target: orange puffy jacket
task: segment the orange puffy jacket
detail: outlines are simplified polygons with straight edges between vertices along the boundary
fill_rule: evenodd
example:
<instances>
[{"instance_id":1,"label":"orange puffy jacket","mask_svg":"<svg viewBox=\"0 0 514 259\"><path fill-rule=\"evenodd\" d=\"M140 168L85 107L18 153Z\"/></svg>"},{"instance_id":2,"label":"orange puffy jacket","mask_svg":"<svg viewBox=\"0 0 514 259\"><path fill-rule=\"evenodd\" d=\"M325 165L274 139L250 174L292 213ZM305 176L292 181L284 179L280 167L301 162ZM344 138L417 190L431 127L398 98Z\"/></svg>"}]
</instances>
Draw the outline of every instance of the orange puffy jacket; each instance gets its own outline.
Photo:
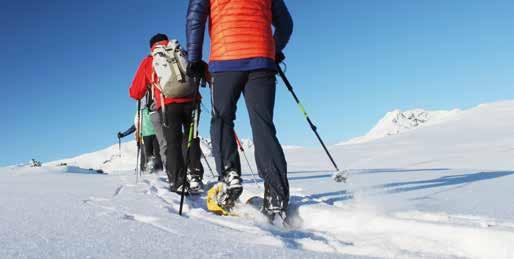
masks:
<instances>
[{"instance_id":1,"label":"orange puffy jacket","mask_svg":"<svg viewBox=\"0 0 514 259\"><path fill-rule=\"evenodd\" d=\"M210 32L211 42L210 61L227 60L232 60L257 57L261 57L275 59L275 43L272 32L272 14L271 10L272 0L210 0Z\"/></svg>"},{"instance_id":2,"label":"orange puffy jacket","mask_svg":"<svg viewBox=\"0 0 514 259\"><path fill-rule=\"evenodd\" d=\"M292 35L293 24L291 16L283 0L190 0L189 4L186 25L188 57L190 61L195 62L202 60L202 49L206 22L209 18L211 44L209 68L211 72L238 71L248 71L260 69L277 69L274 61L276 54L282 51ZM273 33L272 24L275 29Z\"/></svg>"}]
</instances>

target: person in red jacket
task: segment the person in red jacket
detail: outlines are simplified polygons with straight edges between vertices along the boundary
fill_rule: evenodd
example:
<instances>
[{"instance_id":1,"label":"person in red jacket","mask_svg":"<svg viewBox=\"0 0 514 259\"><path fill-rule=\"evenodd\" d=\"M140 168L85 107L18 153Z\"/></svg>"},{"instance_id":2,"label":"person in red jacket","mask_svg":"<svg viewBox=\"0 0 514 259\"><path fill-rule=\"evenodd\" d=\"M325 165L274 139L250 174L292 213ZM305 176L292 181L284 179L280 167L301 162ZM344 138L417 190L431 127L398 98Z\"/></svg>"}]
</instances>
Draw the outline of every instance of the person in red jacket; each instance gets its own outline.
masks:
<instances>
[{"instance_id":1,"label":"person in red jacket","mask_svg":"<svg viewBox=\"0 0 514 259\"><path fill-rule=\"evenodd\" d=\"M155 100L155 104L153 108L161 117L161 121L166 120L167 124L156 128L156 132L163 135L159 144L163 166L168 177L171 192L181 192L184 187L183 179L186 172L185 168L184 153L186 149L190 127L192 121L193 101L193 96L189 96L181 98L165 98L162 101L160 91L156 87L152 87L152 78L157 78L152 65L153 57L150 55L143 59L136 73L129 91L132 98L138 100L142 99L145 95L147 91L153 91L153 97ZM190 161L187 172L187 177L189 190L185 190L193 193L201 191L203 188L202 180L203 176L203 167L201 163L201 153L199 139L196 139L192 144L190 152ZM167 45L169 41L168 37L164 34L157 34L150 39L150 47L152 51L157 45ZM160 111L165 104L165 114L166 118L162 118L163 114Z\"/></svg>"},{"instance_id":2,"label":"person in red jacket","mask_svg":"<svg viewBox=\"0 0 514 259\"><path fill-rule=\"evenodd\" d=\"M187 15L187 42L190 65L188 73L195 75L202 71L202 49L206 24L208 19L210 38L210 48L209 69L213 74L212 94L213 116L211 123L211 136L217 169L228 189L229 198L236 201L242 192L240 160L234 135L234 122L236 115L236 105L242 93L244 96L251 123L255 150L255 159L259 174L264 180L265 187L263 212L272 220L285 220L289 198L289 185L287 177L287 166L284 154L276 134L276 130L273 119L276 85L276 63L280 63L285 57L282 51L289 41L293 27L292 18L283 0L190 0ZM231 205L230 201L225 204Z\"/></svg>"}]
</instances>

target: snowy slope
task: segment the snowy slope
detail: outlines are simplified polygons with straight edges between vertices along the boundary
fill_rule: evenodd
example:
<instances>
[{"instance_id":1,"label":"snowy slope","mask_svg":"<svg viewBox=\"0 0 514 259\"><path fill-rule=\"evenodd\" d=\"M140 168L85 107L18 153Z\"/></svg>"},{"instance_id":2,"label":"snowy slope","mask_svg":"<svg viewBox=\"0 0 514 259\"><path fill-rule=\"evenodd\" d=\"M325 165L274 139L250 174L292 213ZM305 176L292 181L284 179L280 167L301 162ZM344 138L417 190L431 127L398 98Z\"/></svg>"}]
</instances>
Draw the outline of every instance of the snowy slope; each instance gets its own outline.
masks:
<instances>
[{"instance_id":1,"label":"snowy slope","mask_svg":"<svg viewBox=\"0 0 514 259\"><path fill-rule=\"evenodd\" d=\"M136 161L135 159L137 151L137 146L135 141L121 142L121 154L119 144L116 144L99 151L94 152L81 155L76 157L64 159L47 163L45 164L55 166L59 164L65 163L70 166L74 166L84 168L100 169L107 173L118 171L134 170L136 166ZM205 138L201 138L200 146L206 157L211 157L212 153L210 140ZM250 140L241 140L244 147L250 149L254 147Z\"/></svg>"},{"instance_id":2,"label":"snowy slope","mask_svg":"<svg viewBox=\"0 0 514 259\"><path fill-rule=\"evenodd\" d=\"M469 168L500 169L507 170L514 169L514 121L514 101L505 101L488 104L483 104L471 109L460 112L450 119L438 123L384 138L350 147L345 145L333 147L345 160L347 166L352 168L387 167L398 167L421 168L425 167L444 168Z\"/></svg>"},{"instance_id":3,"label":"snowy slope","mask_svg":"<svg viewBox=\"0 0 514 259\"><path fill-rule=\"evenodd\" d=\"M348 141L340 143L339 145L350 144L356 144L368 142L389 136L398 134L423 127L440 123L453 118L461 112L457 109L449 111L428 111L421 109L414 109L405 111L395 110L387 113L366 135L348 140Z\"/></svg>"},{"instance_id":4,"label":"snowy slope","mask_svg":"<svg viewBox=\"0 0 514 259\"><path fill-rule=\"evenodd\" d=\"M120 159L116 145L105 150L66 160L77 167L58 167L51 163L42 168L11 167L0 170L0 258L23 257L54 258L58 257L203 258L337 258L345 257L398 258L514 258L514 158L514 100L483 105L459 113L449 120L373 141L359 144L334 146L330 148L340 167L350 168L349 184L334 183L331 179L332 167L320 148L295 148L286 150L291 191L291 216L295 226L288 230L271 226L255 211L242 205L238 211L242 217L219 217L206 212L204 196L187 198L184 217L178 217L177 212L180 197L167 191L161 175L145 175L143 180L136 184L133 172L134 162L133 143L127 143ZM243 160L244 193L243 198L262 193L262 181L254 184L248 167ZM111 170L109 175L92 174L84 169L110 159L102 168ZM214 183L216 179L206 170L205 184ZM251 147L247 154L255 171Z\"/></svg>"},{"instance_id":5,"label":"snowy slope","mask_svg":"<svg viewBox=\"0 0 514 259\"><path fill-rule=\"evenodd\" d=\"M56 166L64 163L68 165L88 169L102 170L107 173L110 173L118 171L126 171L135 169L136 162L133 157L136 157L137 150L136 141L121 142L121 151L119 144L116 144L99 151L85 154L79 156L46 163L46 165ZM201 137L200 145L204 154L208 159L212 159L212 148L210 139ZM254 147L253 140L245 139L241 139L241 144L245 152L253 153ZM300 149L300 146L283 146L284 150Z\"/></svg>"}]
</instances>

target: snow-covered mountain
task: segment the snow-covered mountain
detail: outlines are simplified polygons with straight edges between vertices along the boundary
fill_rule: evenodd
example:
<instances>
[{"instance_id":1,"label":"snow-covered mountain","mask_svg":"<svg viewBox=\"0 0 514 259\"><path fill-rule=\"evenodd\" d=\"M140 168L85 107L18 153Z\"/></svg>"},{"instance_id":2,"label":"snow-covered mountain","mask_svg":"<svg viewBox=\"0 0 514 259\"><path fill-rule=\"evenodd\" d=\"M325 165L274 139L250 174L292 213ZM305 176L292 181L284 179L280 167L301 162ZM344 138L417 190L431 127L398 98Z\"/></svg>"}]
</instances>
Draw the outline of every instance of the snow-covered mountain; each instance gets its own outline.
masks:
<instances>
[{"instance_id":1,"label":"snow-covered mountain","mask_svg":"<svg viewBox=\"0 0 514 259\"><path fill-rule=\"evenodd\" d=\"M364 143L389 136L398 134L419 128L443 122L452 118L456 115L460 113L459 109L447 111L442 110L436 111L429 111L421 109L414 109L405 111L395 110L387 113L366 135L351 139L348 141L340 143L339 145Z\"/></svg>"},{"instance_id":2,"label":"snow-covered mountain","mask_svg":"<svg viewBox=\"0 0 514 259\"><path fill-rule=\"evenodd\" d=\"M14 167L0 169L0 258L24 257L51 258L61 257L200 258L514 258L514 111L514 101L504 101L477 106L437 120L429 116L414 115L419 126L401 133L357 144L332 146L330 150L339 166L349 169L350 177L347 185L331 181L332 167L321 148L300 148L286 149L291 197L289 214L293 223L291 230L269 225L259 212L243 205L238 209L240 217L220 217L206 211L205 195L186 198L183 217L177 215L180 196L167 190L162 174L145 175L137 184L134 177L135 158L135 143L123 143L121 158L117 145L100 151L65 160L70 166L57 166L58 162L44 164L42 168ZM262 180L254 181L249 166L242 159L244 184L242 200L263 193ZM86 168L99 166L110 174L93 174ZM218 180L206 170L204 181L207 186ZM253 150L249 148L246 153L255 172ZM209 145L206 139L202 147L207 154ZM208 156L209 164L214 165L212 157Z\"/></svg>"}]
</instances>

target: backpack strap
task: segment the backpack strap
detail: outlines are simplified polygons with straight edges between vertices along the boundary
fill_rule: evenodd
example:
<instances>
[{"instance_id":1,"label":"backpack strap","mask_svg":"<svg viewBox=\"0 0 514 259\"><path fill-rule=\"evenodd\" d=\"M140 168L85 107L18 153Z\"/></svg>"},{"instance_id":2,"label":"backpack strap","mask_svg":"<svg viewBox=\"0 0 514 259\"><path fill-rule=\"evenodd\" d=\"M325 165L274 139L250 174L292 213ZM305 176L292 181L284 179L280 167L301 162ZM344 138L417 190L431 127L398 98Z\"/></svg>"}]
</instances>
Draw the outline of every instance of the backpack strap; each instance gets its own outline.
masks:
<instances>
[{"instance_id":1,"label":"backpack strap","mask_svg":"<svg viewBox=\"0 0 514 259\"><path fill-rule=\"evenodd\" d=\"M161 111L162 123L163 127L168 128L167 120L166 115L166 110L165 101L164 103L165 98L162 92L162 91L158 85L158 82L156 82L155 77L155 72L152 67L152 76L151 80L152 90L152 98L154 98L154 101L157 102L155 92L155 88L157 88L158 89L160 93L161 105Z\"/></svg>"},{"instance_id":2,"label":"backpack strap","mask_svg":"<svg viewBox=\"0 0 514 259\"><path fill-rule=\"evenodd\" d=\"M184 80L184 78L180 69L179 63L177 58L176 55L176 49L172 49L173 57L171 60L172 67L176 76L178 81L183 82Z\"/></svg>"},{"instance_id":3,"label":"backpack strap","mask_svg":"<svg viewBox=\"0 0 514 259\"><path fill-rule=\"evenodd\" d=\"M181 82L185 82L185 78L180 67L179 59L177 57L177 52L180 52L181 50L180 46L176 40L173 40L169 43L173 43L175 44L170 44L166 47L162 47L164 54L168 60L172 67L173 71L177 77L177 81ZM170 53L171 51L171 55L170 57Z\"/></svg>"}]
</instances>

